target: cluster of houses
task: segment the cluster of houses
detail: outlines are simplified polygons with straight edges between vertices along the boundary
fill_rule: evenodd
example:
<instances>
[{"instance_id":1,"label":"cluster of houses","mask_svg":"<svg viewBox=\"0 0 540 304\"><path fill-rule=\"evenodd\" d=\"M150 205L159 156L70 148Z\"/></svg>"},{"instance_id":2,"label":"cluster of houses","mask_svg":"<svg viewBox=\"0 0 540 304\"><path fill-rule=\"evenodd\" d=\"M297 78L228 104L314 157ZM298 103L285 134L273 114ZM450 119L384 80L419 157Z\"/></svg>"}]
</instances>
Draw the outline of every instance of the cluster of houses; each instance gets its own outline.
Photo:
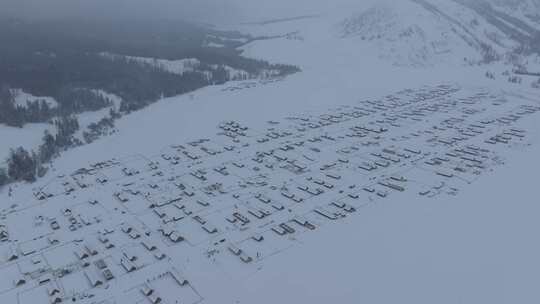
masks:
<instances>
[{"instance_id":1,"label":"cluster of houses","mask_svg":"<svg viewBox=\"0 0 540 304\"><path fill-rule=\"evenodd\" d=\"M46 286L50 303L66 303L67 297L56 279L79 271L90 288L106 290L108 285L118 280L141 276L154 265L181 264L174 255L187 247L198 247L185 253L206 252L197 246L210 246L214 258L224 257L248 268L263 261L268 252L261 255L258 249L275 248L268 242L286 243L322 225L351 216L368 201L377 200L413 189L420 182L408 172L413 169L424 170L431 186L418 192L426 196L469 174L487 170L494 162L497 155L492 145L504 145L523 140L527 131L512 126L523 117L540 111L540 107L521 106L510 112L479 121L475 117L483 111L484 95L455 99L450 96L459 89L450 85L418 90L408 90L376 100L361 101L358 105L338 107L324 114L290 117L284 122L270 121L267 129L258 133L235 121L228 121L219 125L219 140L202 139L165 148L153 157L127 161L114 160L93 165L35 191L33 196L44 205L60 196L74 203L61 208L61 216L32 216L35 230L46 230L46 236L37 235L31 240L12 241L17 230L10 231L4 222L0 223L0 245L5 245L6 262L21 265L20 275L13 278L14 288L37 283ZM75 245L71 257L77 261L59 269L51 269L39 256L44 250L67 244ZM137 283L133 289L143 300L154 304L166 302L166 297L156 281L149 280ZM179 287L191 285L174 266L160 277L174 280ZM99 217L77 209L79 203L89 210L105 210L105 214ZM85 196L79 201L78 191L85 194L93 192L99 200ZM88 235L79 235L88 230Z\"/></svg>"}]
</instances>

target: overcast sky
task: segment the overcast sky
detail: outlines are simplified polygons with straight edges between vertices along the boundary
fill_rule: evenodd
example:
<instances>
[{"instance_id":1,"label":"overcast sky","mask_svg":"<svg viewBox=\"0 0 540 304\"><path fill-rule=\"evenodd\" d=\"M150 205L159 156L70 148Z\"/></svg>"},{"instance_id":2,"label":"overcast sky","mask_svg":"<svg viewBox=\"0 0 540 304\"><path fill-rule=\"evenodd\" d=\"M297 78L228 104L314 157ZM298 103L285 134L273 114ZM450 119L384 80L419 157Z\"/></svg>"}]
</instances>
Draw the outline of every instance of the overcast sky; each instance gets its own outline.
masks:
<instances>
[{"instance_id":1,"label":"overcast sky","mask_svg":"<svg viewBox=\"0 0 540 304\"><path fill-rule=\"evenodd\" d=\"M269 19L273 18L290 17L299 15L320 13L336 5L336 3L350 0L0 0L0 12L12 16L20 16L30 18L42 18L91 17L124 18L128 17L147 18L176 18L198 20L202 22L243 21L258 21L265 18Z\"/></svg>"}]
</instances>

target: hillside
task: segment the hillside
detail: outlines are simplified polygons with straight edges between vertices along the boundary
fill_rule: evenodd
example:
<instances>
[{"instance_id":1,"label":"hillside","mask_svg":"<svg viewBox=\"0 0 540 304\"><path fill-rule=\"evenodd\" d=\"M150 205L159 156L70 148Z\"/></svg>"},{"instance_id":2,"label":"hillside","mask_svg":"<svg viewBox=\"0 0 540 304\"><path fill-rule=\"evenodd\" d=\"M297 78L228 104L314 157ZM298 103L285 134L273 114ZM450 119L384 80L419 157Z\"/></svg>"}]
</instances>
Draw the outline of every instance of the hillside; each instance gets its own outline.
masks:
<instances>
[{"instance_id":1,"label":"hillside","mask_svg":"<svg viewBox=\"0 0 540 304\"><path fill-rule=\"evenodd\" d=\"M517 18L524 6L515 7L505 2L499 2L497 7L486 2L469 0L457 1L413 0L409 1L400 1L399 5L383 2L348 18L339 25L342 38L360 39L376 46L381 52L381 56L395 64L419 66L423 65L454 64L467 65L491 63L497 61L507 61L515 57L527 56L538 53L539 49L537 44L540 33L534 19L524 17L525 21Z\"/></svg>"}]
</instances>

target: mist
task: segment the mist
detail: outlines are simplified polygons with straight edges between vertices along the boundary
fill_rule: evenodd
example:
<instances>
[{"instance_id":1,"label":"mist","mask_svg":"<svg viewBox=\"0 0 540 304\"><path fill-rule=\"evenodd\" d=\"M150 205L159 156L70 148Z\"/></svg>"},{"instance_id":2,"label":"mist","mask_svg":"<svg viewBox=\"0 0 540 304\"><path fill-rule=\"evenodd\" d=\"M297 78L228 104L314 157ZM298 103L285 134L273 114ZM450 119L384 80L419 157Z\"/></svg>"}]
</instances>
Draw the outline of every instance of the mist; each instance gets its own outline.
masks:
<instances>
[{"instance_id":1,"label":"mist","mask_svg":"<svg viewBox=\"0 0 540 304\"><path fill-rule=\"evenodd\" d=\"M37 20L86 18L93 19L129 19L133 18L142 19L180 19L199 20L203 22L214 21L220 21L234 17L236 9L234 5L225 0L108 0L0 0L0 10L5 16Z\"/></svg>"},{"instance_id":2,"label":"mist","mask_svg":"<svg viewBox=\"0 0 540 304\"><path fill-rule=\"evenodd\" d=\"M323 13L339 5L346 3L359 2L348 0L329 1L321 0L276 0L272 1L260 0L45 0L0 0L0 14L4 16L36 20L75 19L79 18L92 19L163 19L180 19L204 23L229 23L257 21L274 18L290 17L299 15Z\"/></svg>"}]
</instances>

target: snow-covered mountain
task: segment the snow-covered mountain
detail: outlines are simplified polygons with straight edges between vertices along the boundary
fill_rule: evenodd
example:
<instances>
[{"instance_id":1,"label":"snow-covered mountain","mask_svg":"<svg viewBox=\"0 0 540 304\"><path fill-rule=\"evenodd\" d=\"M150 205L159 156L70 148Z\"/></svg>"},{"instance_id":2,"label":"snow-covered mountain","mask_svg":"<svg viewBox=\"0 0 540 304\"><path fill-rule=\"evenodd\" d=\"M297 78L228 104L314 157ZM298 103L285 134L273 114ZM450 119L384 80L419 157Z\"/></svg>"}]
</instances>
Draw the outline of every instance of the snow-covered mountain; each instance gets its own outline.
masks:
<instances>
[{"instance_id":1,"label":"snow-covered mountain","mask_svg":"<svg viewBox=\"0 0 540 304\"><path fill-rule=\"evenodd\" d=\"M500 10L511 16L518 18L527 23L538 28L540 25L540 1L536 0L493 0L492 5L498 10Z\"/></svg>"},{"instance_id":2,"label":"snow-covered mountain","mask_svg":"<svg viewBox=\"0 0 540 304\"><path fill-rule=\"evenodd\" d=\"M398 2L382 1L364 10L354 13L338 24L340 36L347 39L358 39L375 46L380 52L380 57L388 60L397 65L427 66L443 63L458 64L479 64L502 60L508 60L516 55L525 56L538 51L538 43L540 20L533 12L538 12L538 1L498 1L492 4L486 1L472 0L407 0Z\"/></svg>"}]
</instances>

